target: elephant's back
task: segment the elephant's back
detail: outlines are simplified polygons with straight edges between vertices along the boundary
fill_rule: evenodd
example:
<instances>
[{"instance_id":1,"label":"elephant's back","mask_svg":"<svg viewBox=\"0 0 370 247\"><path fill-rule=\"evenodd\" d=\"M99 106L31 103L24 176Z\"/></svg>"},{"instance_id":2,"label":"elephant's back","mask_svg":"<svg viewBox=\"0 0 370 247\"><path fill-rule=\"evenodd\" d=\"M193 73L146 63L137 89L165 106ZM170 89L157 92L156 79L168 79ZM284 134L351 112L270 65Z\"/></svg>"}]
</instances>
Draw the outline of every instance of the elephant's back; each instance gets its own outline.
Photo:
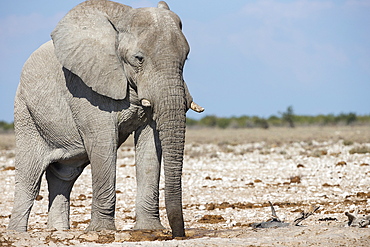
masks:
<instances>
[{"instance_id":1,"label":"elephant's back","mask_svg":"<svg viewBox=\"0 0 370 247\"><path fill-rule=\"evenodd\" d=\"M38 92L39 95L45 92L51 93L51 90L54 90L56 85L60 79L62 75L62 67L56 58L54 51L53 41L48 41L31 54L23 66L18 91L26 96L29 92Z\"/></svg>"},{"instance_id":2,"label":"elephant's back","mask_svg":"<svg viewBox=\"0 0 370 247\"><path fill-rule=\"evenodd\" d=\"M19 126L36 126L45 138L50 139L58 140L63 142L64 136L74 136L78 132L75 126L71 112L65 96L67 91L62 66L57 60L54 51L53 42L49 41L41 46L34 52L30 56L23 67L19 85L15 99L14 115L16 131Z\"/></svg>"}]
</instances>

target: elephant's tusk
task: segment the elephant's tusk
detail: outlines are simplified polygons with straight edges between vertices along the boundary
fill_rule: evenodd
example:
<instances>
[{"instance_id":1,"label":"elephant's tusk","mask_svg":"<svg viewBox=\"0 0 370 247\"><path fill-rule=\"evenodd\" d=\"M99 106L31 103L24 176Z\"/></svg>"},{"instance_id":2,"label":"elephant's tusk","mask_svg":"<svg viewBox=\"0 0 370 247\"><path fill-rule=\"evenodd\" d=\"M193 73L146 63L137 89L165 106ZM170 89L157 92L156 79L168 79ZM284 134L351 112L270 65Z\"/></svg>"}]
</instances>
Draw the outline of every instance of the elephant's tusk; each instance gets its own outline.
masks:
<instances>
[{"instance_id":1,"label":"elephant's tusk","mask_svg":"<svg viewBox=\"0 0 370 247\"><path fill-rule=\"evenodd\" d=\"M200 113L204 111L205 109L194 102L192 102L190 108L196 112Z\"/></svg>"},{"instance_id":2,"label":"elephant's tusk","mask_svg":"<svg viewBox=\"0 0 370 247\"><path fill-rule=\"evenodd\" d=\"M150 101L146 99L142 99L141 102L141 104L145 107L150 107L151 105Z\"/></svg>"}]
</instances>

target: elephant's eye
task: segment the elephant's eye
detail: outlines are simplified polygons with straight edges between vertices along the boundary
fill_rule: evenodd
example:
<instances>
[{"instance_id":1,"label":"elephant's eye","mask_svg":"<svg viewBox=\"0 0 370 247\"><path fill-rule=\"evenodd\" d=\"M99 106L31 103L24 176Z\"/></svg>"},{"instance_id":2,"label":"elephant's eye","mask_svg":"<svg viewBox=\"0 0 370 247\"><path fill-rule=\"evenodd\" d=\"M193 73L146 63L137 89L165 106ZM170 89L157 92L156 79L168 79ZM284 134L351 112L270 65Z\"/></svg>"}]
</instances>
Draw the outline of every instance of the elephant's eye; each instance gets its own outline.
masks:
<instances>
[{"instance_id":1,"label":"elephant's eye","mask_svg":"<svg viewBox=\"0 0 370 247\"><path fill-rule=\"evenodd\" d=\"M144 56L141 54L137 54L134 56L137 61L141 64L144 62Z\"/></svg>"}]
</instances>

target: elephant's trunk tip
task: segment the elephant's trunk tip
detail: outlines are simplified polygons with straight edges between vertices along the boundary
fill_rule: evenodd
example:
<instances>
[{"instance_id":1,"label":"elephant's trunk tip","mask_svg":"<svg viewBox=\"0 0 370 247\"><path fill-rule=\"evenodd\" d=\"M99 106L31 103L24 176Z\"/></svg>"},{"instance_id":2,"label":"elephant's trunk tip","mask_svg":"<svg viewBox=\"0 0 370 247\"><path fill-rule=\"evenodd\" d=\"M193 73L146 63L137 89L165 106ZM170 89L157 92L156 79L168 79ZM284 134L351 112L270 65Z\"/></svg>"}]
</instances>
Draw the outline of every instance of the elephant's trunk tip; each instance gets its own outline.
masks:
<instances>
[{"instance_id":1,"label":"elephant's trunk tip","mask_svg":"<svg viewBox=\"0 0 370 247\"><path fill-rule=\"evenodd\" d=\"M200 113L204 111L206 109L202 107L197 104L198 103L193 102L192 101L191 106L190 108L194 111Z\"/></svg>"}]
</instances>

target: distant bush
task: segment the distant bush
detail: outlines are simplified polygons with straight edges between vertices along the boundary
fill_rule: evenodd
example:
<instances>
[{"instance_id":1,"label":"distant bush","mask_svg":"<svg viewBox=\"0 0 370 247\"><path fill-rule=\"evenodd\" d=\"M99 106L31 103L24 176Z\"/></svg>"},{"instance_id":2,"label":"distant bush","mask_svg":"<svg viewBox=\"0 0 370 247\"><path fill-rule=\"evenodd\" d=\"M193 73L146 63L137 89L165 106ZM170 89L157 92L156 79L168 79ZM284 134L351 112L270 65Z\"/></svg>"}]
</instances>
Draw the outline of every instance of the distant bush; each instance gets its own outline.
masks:
<instances>
[{"instance_id":1,"label":"distant bush","mask_svg":"<svg viewBox=\"0 0 370 247\"><path fill-rule=\"evenodd\" d=\"M267 120L263 118L255 117L253 119L254 125L255 127L259 127L265 129L269 128L269 125Z\"/></svg>"},{"instance_id":2,"label":"distant bush","mask_svg":"<svg viewBox=\"0 0 370 247\"><path fill-rule=\"evenodd\" d=\"M279 113L280 117L276 115L271 115L270 117L266 118L255 116L249 116L243 115L239 117L218 117L214 115L209 115L204 117L199 120L188 118L186 120L187 127L206 127L226 129L227 128L235 129L242 128L261 128L266 129L272 126L275 127L282 127L287 125L291 127L298 126L332 126L355 125L370 125L370 115L357 115L353 112L347 113L341 113L338 115L331 114L325 115L320 114L315 116L301 115L295 115L292 107L288 107L286 111L282 113ZM14 123L8 123L4 121L0 121L0 132L8 132L14 130Z\"/></svg>"},{"instance_id":3,"label":"distant bush","mask_svg":"<svg viewBox=\"0 0 370 247\"><path fill-rule=\"evenodd\" d=\"M282 124L282 119L274 115L273 115L271 116L267 119L267 121L268 123L273 126L281 126Z\"/></svg>"},{"instance_id":4,"label":"distant bush","mask_svg":"<svg viewBox=\"0 0 370 247\"><path fill-rule=\"evenodd\" d=\"M190 118L186 118L186 125L189 126L194 126L198 124L198 121Z\"/></svg>"},{"instance_id":5,"label":"distant bush","mask_svg":"<svg viewBox=\"0 0 370 247\"><path fill-rule=\"evenodd\" d=\"M213 115L211 116L206 116L199 121L199 123L201 126L212 127L216 127L217 125L217 117Z\"/></svg>"},{"instance_id":6,"label":"distant bush","mask_svg":"<svg viewBox=\"0 0 370 247\"><path fill-rule=\"evenodd\" d=\"M0 121L0 131L4 131L2 132L6 131L5 132L14 130L14 123L8 123L4 121Z\"/></svg>"},{"instance_id":7,"label":"distant bush","mask_svg":"<svg viewBox=\"0 0 370 247\"><path fill-rule=\"evenodd\" d=\"M361 154L365 154L370 153L370 147L364 146L359 146L361 147L356 147L351 149L349 152L351 154L356 154L354 153Z\"/></svg>"},{"instance_id":8,"label":"distant bush","mask_svg":"<svg viewBox=\"0 0 370 247\"><path fill-rule=\"evenodd\" d=\"M194 126L201 127L222 128L220 129L231 128L262 128L266 129L272 126L276 127L291 126L289 127L302 126L332 126L355 125L370 125L370 115L359 116L354 113L342 113L338 115L331 114L325 115L307 116L309 115L296 115L291 107L288 107L286 111L278 114L281 116L273 115L267 118L264 118L256 116L248 116L244 115L239 117L234 116L229 118L223 117L218 117L214 115L206 116L199 120L191 119L187 118L187 125L190 127Z\"/></svg>"}]
</instances>

